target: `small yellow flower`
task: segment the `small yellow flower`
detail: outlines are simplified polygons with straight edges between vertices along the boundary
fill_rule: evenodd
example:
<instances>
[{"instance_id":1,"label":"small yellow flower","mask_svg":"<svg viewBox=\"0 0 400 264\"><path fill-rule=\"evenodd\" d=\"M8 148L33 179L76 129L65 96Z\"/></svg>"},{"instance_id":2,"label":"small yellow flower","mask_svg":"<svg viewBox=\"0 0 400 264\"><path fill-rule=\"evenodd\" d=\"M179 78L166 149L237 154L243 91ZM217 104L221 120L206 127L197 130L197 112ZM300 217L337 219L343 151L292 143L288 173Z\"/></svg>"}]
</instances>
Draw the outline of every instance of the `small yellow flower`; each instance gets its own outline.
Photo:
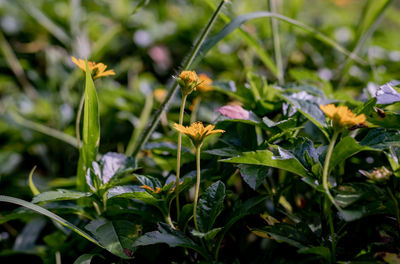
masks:
<instances>
[{"instance_id":1,"label":"small yellow flower","mask_svg":"<svg viewBox=\"0 0 400 264\"><path fill-rule=\"evenodd\" d=\"M178 131L190 137L192 141L195 146L199 146L207 136L218 133L224 133L225 131L221 129L215 129L214 131L215 126L213 125L209 125L205 127L204 126L202 122L196 122L189 125L191 126L186 126L180 125L176 123L174 124L174 128Z\"/></svg>"},{"instance_id":2,"label":"small yellow flower","mask_svg":"<svg viewBox=\"0 0 400 264\"><path fill-rule=\"evenodd\" d=\"M167 93L168 92L164 89L160 88L159 89L155 89L153 93L153 95L156 101L160 103L161 103L165 100Z\"/></svg>"},{"instance_id":3,"label":"small yellow flower","mask_svg":"<svg viewBox=\"0 0 400 264\"><path fill-rule=\"evenodd\" d=\"M366 121L366 118L364 114L358 115L354 114L351 110L349 110L347 106L340 106L336 107L336 106L332 104L327 104L329 105L320 105L320 108L325 114L327 116L333 121L333 125L336 126L344 127L349 126L354 126L362 124Z\"/></svg>"},{"instance_id":4,"label":"small yellow flower","mask_svg":"<svg viewBox=\"0 0 400 264\"><path fill-rule=\"evenodd\" d=\"M183 95L187 95L191 93L196 87L198 84L198 77L195 71L182 71L177 79L181 89L181 91Z\"/></svg>"},{"instance_id":5,"label":"small yellow flower","mask_svg":"<svg viewBox=\"0 0 400 264\"><path fill-rule=\"evenodd\" d=\"M210 79L206 74L199 74L198 77L198 86L193 89L196 90L196 88L201 92L205 92L212 91L213 89L212 85L211 87L212 81L211 77Z\"/></svg>"},{"instance_id":6,"label":"small yellow flower","mask_svg":"<svg viewBox=\"0 0 400 264\"><path fill-rule=\"evenodd\" d=\"M154 189L147 185L144 185L140 186L140 188L145 189L152 192L155 192Z\"/></svg>"},{"instance_id":7,"label":"small yellow flower","mask_svg":"<svg viewBox=\"0 0 400 264\"><path fill-rule=\"evenodd\" d=\"M107 66L105 64L101 63L97 63L90 61L88 61L89 71L90 69L91 74L94 74L94 79L111 75L115 75L115 74L114 70L108 70L106 71ZM85 60L81 59L76 59L75 57L71 57L73 63L75 64L81 69L85 72L86 72L86 65Z\"/></svg>"},{"instance_id":8,"label":"small yellow flower","mask_svg":"<svg viewBox=\"0 0 400 264\"><path fill-rule=\"evenodd\" d=\"M198 81L198 77L195 71L182 71L179 76L179 78L183 80L186 83L190 84Z\"/></svg>"}]
</instances>

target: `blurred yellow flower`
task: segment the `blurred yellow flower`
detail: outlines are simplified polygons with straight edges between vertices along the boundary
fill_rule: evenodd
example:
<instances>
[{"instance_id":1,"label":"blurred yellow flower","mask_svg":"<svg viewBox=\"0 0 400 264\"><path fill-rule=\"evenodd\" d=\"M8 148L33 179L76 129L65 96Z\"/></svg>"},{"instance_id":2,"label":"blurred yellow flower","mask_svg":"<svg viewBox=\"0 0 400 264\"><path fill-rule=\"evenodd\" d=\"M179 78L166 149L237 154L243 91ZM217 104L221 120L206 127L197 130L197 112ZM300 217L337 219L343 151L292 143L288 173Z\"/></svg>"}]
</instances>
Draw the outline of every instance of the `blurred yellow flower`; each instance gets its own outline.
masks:
<instances>
[{"instance_id":1,"label":"blurred yellow flower","mask_svg":"<svg viewBox=\"0 0 400 264\"><path fill-rule=\"evenodd\" d=\"M161 103L165 100L167 93L168 92L164 89L160 88L159 89L155 89L153 93L153 95L156 101L160 103Z\"/></svg>"},{"instance_id":2,"label":"blurred yellow flower","mask_svg":"<svg viewBox=\"0 0 400 264\"><path fill-rule=\"evenodd\" d=\"M178 131L190 137L193 142L194 145L196 146L200 145L207 136L218 133L224 133L225 131L221 129L213 129L216 127L213 125L209 125L205 127L204 126L202 122L196 122L189 125L191 126L186 126L180 125L176 123L174 124L174 128Z\"/></svg>"},{"instance_id":3,"label":"blurred yellow flower","mask_svg":"<svg viewBox=\"0 0 400 264\"><path fill-rule=\"evenodd\" d=\"M106 71L107 66L105 64L101 63L97 63L90 61L88 61L89 71L90 69L91 74L94 74L94 79L111 75L115 75L115 74L114 70L108 70ZM86 72L86 65L85 60L81 59L76 59L75 57L71 57L73 63L75 64L81 69L85 72Z\"/></svg>"},{"instance_id":4,"label":"blurred yellow flower","mask_svg":"<svg viewBox=\"0 0 400 264\"><path fill-rule=\"evenodd\" d=\"M140 188L145 189L154 193L156 193L156 194L161 192L161 188L157 187L156 186L156 190L155 190L149 186L147 185L143 185L141 186L140 187Z\"/></svg>"},{"instance_id":5,"label":"blurred yellow flower","mask_svg":"<svg viewBox=\"0 0 400 264\"><path fill-rule=\"evenodd\" d=\"M211 87L212 81L211 77L210 79L206 74L199 74L198 77L198 86L193 89L196 90L196 88L201 92L205 92L212 91L213 89L212 85Z\"/></svg>"},{"instance_id":6,"label":"blurred yellow flower","mask_svg":"<svg viewBox=\"0 0 400 264\"><path fill-rule=\"evenodd\" d=\"M327 116L333 121L335 127L335 125L337 125L342 127L349 126L355 126L361 124L363 124L366 120L366 118L364 114L358 115L354 114L347 106L340 106L336 107L336 106L332 104L327 104L329 105L320 105L320 108L325 114Z\"/></svg>"}]
</instances>

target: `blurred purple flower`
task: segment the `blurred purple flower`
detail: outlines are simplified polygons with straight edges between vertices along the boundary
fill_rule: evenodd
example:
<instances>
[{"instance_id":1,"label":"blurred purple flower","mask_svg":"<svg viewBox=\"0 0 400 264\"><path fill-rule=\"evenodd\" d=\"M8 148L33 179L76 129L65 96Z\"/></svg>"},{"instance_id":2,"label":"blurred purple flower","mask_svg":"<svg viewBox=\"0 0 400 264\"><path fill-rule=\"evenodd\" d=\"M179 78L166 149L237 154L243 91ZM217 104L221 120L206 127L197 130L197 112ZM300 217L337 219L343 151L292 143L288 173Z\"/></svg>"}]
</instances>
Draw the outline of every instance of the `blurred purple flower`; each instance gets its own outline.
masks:
<instances>
[{"instance_id":1,"label":"blurred purple flower","mask_svg":"<svg viewBox=\"0 0 400 264\"><path fill-rule=\"evenodd\" d=\"M379 88L376 93L375 97L377 98L377 104L391 104L395 102L399 102L400 100L400 93L395 89L392 87L400 84L400 82L398 81L391 81L379 87Z\"/></svg>"},{"instance_id":2,"label":"blurred purple flower","mask_svg":"<svg viewBox=\"0 0 400 264\"><path fill-rule=\"evenodd\" d=\"M229 118L234 119L249 119L250 115L250 112L244 109L239 105L225 105L227 106L223 106L215 110L217 111L221 114Z\"/></svg>"}]
</instances>

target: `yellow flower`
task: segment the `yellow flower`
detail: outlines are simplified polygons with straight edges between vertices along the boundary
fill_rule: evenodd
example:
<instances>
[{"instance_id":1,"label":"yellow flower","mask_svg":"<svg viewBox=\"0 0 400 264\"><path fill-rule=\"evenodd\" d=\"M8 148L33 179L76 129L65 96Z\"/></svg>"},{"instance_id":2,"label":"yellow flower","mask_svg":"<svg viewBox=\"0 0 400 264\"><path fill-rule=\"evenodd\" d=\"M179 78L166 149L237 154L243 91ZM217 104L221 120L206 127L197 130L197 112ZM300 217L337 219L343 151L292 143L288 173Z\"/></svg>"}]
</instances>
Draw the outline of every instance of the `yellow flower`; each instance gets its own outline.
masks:
<instances>
[{"instance_id":1,"label":"yellow flower","mask_svg":"<svg viewBox=\"0 0 400 264\"><path fill-rule=\"evenodd\" d=\"M340 106L336 107L336 106L332 104L327 104L329 105L320 105L320 108L325 114L327 116L333 121L335 127L335 125L337 125L341 127L351 126L355 126L361 124L363 124L366 120L366 118L364 114L358 115L354 114L351 110L349 110L347 106Z\"/></svg>"},{"instance_id":2,"label":"yellow flower","mask_svg":"<svg viewBox=\"0 0 400 264\"><path fill-rule=\"evenodd\" d=\"M89 71L90 69L91 74L94 74L94 79L111 75L115 75L115 74L114 70L108 70L106 71L107 66L105 64L101 63L97 63L90 61L88 61ZM81 69L85 72L86 72L86 65L85 60L81 59L76 59L75 57L71 57L73 63L75 64Z\"/></svg>"},{"instance_id":3,"label":"yellow flower","mask_svg":"<svg viewBox=\"0 0 400 264\"><path fill-rule=\"evenodd\" d=\"M196 147L200 145L207 136L218 133L224 133L225 131L221 129L213 129L216 127L213 125L209 125L205 127L204 126L202 122L196 122L189 125L191 126L186 126L180 125L176 123L174 124L174 128L178 131L190 137L193 143Z\"/></svg>"},{"instance_id":4,"label":"yellow flower","mask_svg":"<svg viewBox=\"0 0 400 264\"><path fill-rule=\"evenodd\" d=\"M179 76L180 79L184 80L185 83L189 83L190 84L198 81L198 77L195 71L182 71Z\"/></svg>"},{"instance_id":5,"label":"yellow flower","mask_svg":"<svg viewBox=\"0 0 400 264\"><path fill-rule=\"evenodd\" d=\"M167 93L168 92L164 89L160 88L159 89L155 89L153 93L153 95L156 101L160 103L161 103L165 100Z\"/></svg>"},{"instance_id":6,"label":"yellow flower","mask_svg":"<svg viewBox=\"0 0 400 264\"><path fill-rule=\"evenodd\" d=\"M196 90L196 88L201 92L205 92L212 91L213 89L212 85L211 87L212 81L211 77L210 79L206 74L199 74L198 79L198 86L193 89Z\"/></svg>"}]
</instances>

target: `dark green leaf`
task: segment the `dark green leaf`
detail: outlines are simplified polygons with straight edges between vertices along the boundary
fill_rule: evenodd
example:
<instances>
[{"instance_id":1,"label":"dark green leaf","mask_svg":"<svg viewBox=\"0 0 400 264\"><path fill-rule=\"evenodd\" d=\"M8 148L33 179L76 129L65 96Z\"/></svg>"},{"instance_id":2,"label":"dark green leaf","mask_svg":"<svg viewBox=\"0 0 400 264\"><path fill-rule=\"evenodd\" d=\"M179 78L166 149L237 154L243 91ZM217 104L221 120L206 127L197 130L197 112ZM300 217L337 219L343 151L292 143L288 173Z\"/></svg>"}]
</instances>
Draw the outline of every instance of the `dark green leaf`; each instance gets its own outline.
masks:
<instances>
[{"instance_id":1,"label":"dark green leaf","mask_svg":"<svg viewBox=\"0 0 400 264\"><path fill-rule=\"evenodd\" d=\"M13 250L21 252L28 251L32 250L36 245L36 240L37 240L47 221L42 217L37 217L33 219L32 219L22 230L21 232L16 239L13 248Z\"/></svg>"},{"instance_id":2,"label":"dark green leaf","mask_svg":"<svg viewBox=\"0 0 400 264\"><path fill-rule=\"evenodd\" d=\"M90 264L94 256L96 256L96 254L86 254L82 255L75 260L73 264Z\"/></svg>"},{"instance_id":3,"label":"dark green leaf","mask_svg":"<svg viewBox=\"0 0 400 264\"><path fill-rule=\"evenodd\" d=\"M205 256L206 258L208 254L204 251L204 249L199 246L195 243L189 238L179 231L173 229L168 225L164 223L160 223L157 231L149 232L140 237L134 242L134 246L143 246L164 243L168 244L171 247L178 247L189 248L194 250Z\"/></svg>"},{"instance_id":4,"label":"dark green leaf","mask_svg":"<svg viewBox=\"0 0 400 264\"><path fill-rule=\"evenodd\" d=\"M100 242L107 250L116 255L122 258L128 259L132 256L134 248L133 247L134 237L136 234L136 228L134 224L128 221L122 220L113 221L109 221L104 219L96 219L89 223L85 228L91 232Z\"/></svg>"},{"instance_id":5,"label":"dark green leaf","mask_svg":"<svg viewBox=\"0 0 400 264\"><path fill-rule=\"evenodd\" d=\"M239 164L237 167L239 168L240 174L245 182L254 190L258 188L263 182L267 176L268 172L268 168L264 166L247 165L243 164Z\"/></svg>"},{"instance_id":6,"label":"dark green leaf","mask_svg":"<svg viewBox=\"0 0 400 264\"><path fill-rule=\"evenodd\" d=\"M377 128L369 131L367 135L360 143L360 145L369 147L380 150L388 149L390 147L399 147L400 145L400 133L398 130L390 129Z\"/></svg>"},{"instance_id":7,"label":"dark green leaf","mask_svg":"<svg viewBox=\"0 0 400 264\"><path fill-rule=\"evenodd\" d=\"M225 185L220 181L218 181L209 186L199 199L197 207L197 218L199 230L201 232L206 233L211 230L216 219L221 212L223 207L223 203L225 196Z\"/></svg>"}]
</instances>

